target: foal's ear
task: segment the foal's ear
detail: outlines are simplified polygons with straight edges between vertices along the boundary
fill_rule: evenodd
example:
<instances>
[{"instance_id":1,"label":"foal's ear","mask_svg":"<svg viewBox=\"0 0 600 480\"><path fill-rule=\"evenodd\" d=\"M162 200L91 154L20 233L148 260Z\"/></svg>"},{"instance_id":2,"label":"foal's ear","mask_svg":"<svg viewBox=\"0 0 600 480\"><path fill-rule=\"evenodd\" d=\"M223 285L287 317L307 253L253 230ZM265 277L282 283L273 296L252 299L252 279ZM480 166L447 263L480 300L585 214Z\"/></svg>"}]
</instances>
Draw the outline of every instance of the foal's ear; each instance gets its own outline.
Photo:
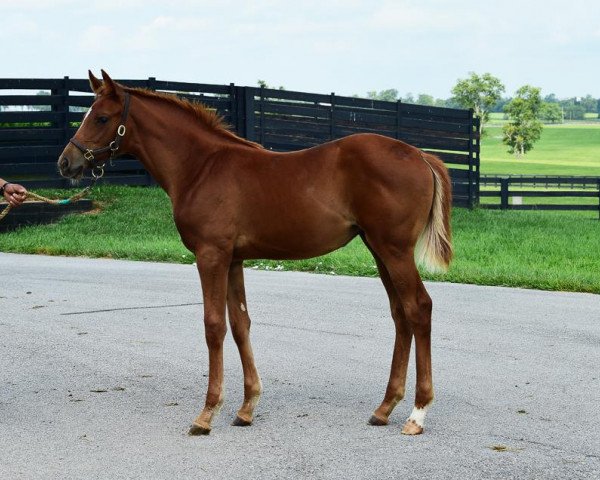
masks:
<instances>
[{"instance_id":1,"label":"foal's ear","mask_svg":"<svg viewBox=\"0 0 600 480\"><path fill-rule=\"evenodd\" d=\"M90 86L92 90L97 95L99 91L102 87L102 83L99 79L95 77L91 70L88 70L88 74L89 78Z\"/></svg>"},{"instance_id":2,"label":"foal's ear","mask_svg":"<svg viewBox=\"0 0 600 480\"><path fill-rule=\"evenodd\" d=\"M104 70L101 70L102 75L104 82L103 87L104 85L104 89L102 93L104 95L112 95L117 93L117 87L115 83L110 77Z\"/></svg>"}]
</instances>

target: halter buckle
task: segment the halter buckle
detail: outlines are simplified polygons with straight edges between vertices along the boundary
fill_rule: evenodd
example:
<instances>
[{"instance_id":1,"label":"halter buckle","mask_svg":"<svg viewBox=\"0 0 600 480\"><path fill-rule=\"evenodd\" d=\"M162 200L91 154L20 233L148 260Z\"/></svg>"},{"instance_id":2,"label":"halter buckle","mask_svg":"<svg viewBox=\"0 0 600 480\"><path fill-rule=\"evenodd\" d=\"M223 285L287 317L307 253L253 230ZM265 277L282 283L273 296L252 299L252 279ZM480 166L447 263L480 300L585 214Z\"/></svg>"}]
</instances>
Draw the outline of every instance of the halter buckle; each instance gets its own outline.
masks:
<instances>
[{"instance_id":1,"label":"halter buckle","mask_svg":"<svg viewBox=\"0 0 600 480\"><path fill-rule=\"evenodd\" d=\"M84 158L87 160L91 162L93 159L94 161L94 154L92 150L88 149L87 149L84 154Z\"/></svg>"},{"instance_id":2,"label":"halter buckle","mask_svg":"<svg viewBox=\"0 0 600 480\"><path fill-rule=\"evenodd\" d=\"M104 176L104 164L101 165L99 165L92 168L91 173L94 179L97 180Z\"/></svg>"}]
</instances>

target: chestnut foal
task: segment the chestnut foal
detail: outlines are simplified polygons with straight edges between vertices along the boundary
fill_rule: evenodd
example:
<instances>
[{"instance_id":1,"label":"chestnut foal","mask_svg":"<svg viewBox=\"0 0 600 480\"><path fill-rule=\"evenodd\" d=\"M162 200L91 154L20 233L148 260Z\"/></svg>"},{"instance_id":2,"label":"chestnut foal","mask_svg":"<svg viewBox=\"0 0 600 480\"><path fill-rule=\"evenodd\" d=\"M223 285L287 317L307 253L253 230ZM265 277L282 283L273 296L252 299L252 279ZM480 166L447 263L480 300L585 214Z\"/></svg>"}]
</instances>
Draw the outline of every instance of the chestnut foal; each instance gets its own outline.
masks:
<instances>
[{"instance_id":1,"label":"chestnut foal","mask_svg":"<svg viewBox=\"0 0 600 480\"><path fill-rule=\"evenodd\" d=\"M416 395L414 408L401 433L421 434L427 409L433 399L430 336L432 303L415 265L415 255L429 268L446 269L452 257L450 222L451 194L449 176L442 160L400 141L373 134L356 134L308 149L287 153L275 153L233 134L211 110L169 95L125 87L114 82L103 70L103 82L89 73L90 84L97 97L79 129L57 161L63 177L80 178L87 167L99 173L109 157L128 153L138 158L171 198L176 226L186 247L196 255L203 295L205 334L209 355L209 377L204 409L194 421L189 434L207 434L223 400L223 343L226 332L226 310L242 363L244 379L244 400L233 425L250 425L262 390L249 337L250 322L245 295L242 263L246 259L299 259L322 255L339 248L359 235L373 255L389 299L396 335L389 382L383 400L370 419L372 425L385 425L396 404L403 398L412 337L416 348Z\"/></svg>"}]
</instances>

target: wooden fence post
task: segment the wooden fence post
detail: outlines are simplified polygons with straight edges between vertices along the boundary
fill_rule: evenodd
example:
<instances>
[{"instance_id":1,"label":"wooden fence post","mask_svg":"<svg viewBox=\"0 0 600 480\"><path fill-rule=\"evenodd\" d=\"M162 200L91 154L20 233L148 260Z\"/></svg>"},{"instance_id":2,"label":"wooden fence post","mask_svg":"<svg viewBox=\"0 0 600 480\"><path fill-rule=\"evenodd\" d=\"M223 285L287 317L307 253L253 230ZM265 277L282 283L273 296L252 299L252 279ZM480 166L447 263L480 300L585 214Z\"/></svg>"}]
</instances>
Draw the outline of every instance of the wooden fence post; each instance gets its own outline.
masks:
<instances>
[{"instance_id":1,"label":"wooden fence post","mask_svg":"<svg viewBox=\"0 0 600 480\"><path fill-rule=\"evenodd\" d=\"M335 100L335 94L333 91L330 95L330 129L329 134L330 140L334 140L334 132L335 120L334 116Z\"/></svg>"},{"instance_id":2,"label":"wooden fence post","mask_svg":"<svg viewBox=\"0 0 600 480\"><path fill-rule=\"evenodd\" d=\"M244 122L245 138L251 141L256 141L255 128L255 102L254 98L255 92L253 87L243 87L244 91Z\"/></svg>"},{"instance_id":3,"label":"wooden fence post","mask_svg":"<svg viewBox=\"0 0 600 480\"><path fill-rule=\"evenodd\" d=\"M397 140L401 140L401 133L400 133L402 126L402 113L401 109L402 105L401 99L398 99L396 103L396 138Z\"/></svg>"},{"instance_id":4,"label":"wooden fence post","mask_svg":"<svg viewBox=\"0 0 600 480\"><path fill-rule=\"evenodd\" d=\"M506 177L500 179L500 189L501 205L501 209L508 209L509 207L509 182L510 178Z\"/></svg>"},{"instance_id":5,"label":"wooden fence post","mask_svg":"<svg viewBox=\"0 0 600 480\"><path fill-rule=\"evenodd\" d=\"M260 132L259 143L264 146L265 140L265 126L264 107L265 99L264 92L265 88L263 84L260 87L260 110L259 108L260 114Z\"/></svg>"},{"instance_id":6,"label":"wooden fence post","mask_svg":"<svg viewBox=\"0 0 600 480\"><path fill-rule=\"evenodd\" d=\"M476 128L475 123L474 110L469 108L470 121L471 125L469 129L469 139L468 156L469 160L468 173L468 208L471 209L474 207L473 190L473 183L474 143L474 129Z\"/></svg>"},{"instance_id":7,"label":"wooden fence post","mask_svg":"<svg viewBox=\"0 0 600 480\"><path fill-rule=\"evenodd\" d=\"M479 206L480 200L480 161L481 139L480 129L481 119L479 118L474 118L475 142L474 154L473 163L473 170L475 181L475 187L473 192L474 198L474 204Z\"/></svg>"},{"instance_id":8,"label":"wooden fence post","mask_svg":"<svg viewBox=\"0 0 600 480\"><path fill-rule=\"evenodd\" d=\"M599 221L600 219L600 178L597 179L598 197L598 203Z\"/></svg>"},{"instance_id":9,"label":"wooden fence post","mask_svg":"<svg viewBox=\"0 0 600 480\"><path fill-rule=\"evenodd\" d=\"M62 130L62 143L67 143L71 137L70 133L69 110L68 98L69 92L69 76L64 76L61 87L57 89L52 89L50 93L51 95L55 96L61 95L61 100L60 105L53 105L50 110L60 113L60 121L55 125Z\"/></svg>"}]
</instances>

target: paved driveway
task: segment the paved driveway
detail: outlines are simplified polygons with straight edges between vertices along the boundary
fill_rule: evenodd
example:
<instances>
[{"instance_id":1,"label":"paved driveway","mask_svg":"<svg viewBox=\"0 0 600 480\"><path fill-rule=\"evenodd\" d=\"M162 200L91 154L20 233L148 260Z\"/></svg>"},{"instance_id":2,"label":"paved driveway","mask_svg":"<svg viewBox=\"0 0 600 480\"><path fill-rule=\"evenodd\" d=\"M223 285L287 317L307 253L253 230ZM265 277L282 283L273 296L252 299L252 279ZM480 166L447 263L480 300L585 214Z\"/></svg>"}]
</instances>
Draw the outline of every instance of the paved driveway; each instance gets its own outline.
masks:
<instances>
[{"instance_id":1,"label":"paved driveway","mask_svg":"<svg viewBox=\"0 0 600 480\"><path fill-rule=\"evenodd\" d=\"M385 392L394 334L383 290L377 279L324 276L298 273L246 271L246 279L255 353L265 388L254 427L243 428L229 426L242 399L242 375L237 352L230 334L225 347L226 403L209 437L187 437L187 427L203 405L207 367L197 271L192 266L70 258L0 254L0 479L226 478L233 479L333 478L337 479L440 478L596 478L600 477L600 296L438 283L427 284L434 301L433 355L436 402L428 417L425 434L416 438L399 435L404 419L410 413L414 386L414 367L411 361L406 400L398 406L388 427L371 427L366 422Z\"/></svg>"}]
</instances>

